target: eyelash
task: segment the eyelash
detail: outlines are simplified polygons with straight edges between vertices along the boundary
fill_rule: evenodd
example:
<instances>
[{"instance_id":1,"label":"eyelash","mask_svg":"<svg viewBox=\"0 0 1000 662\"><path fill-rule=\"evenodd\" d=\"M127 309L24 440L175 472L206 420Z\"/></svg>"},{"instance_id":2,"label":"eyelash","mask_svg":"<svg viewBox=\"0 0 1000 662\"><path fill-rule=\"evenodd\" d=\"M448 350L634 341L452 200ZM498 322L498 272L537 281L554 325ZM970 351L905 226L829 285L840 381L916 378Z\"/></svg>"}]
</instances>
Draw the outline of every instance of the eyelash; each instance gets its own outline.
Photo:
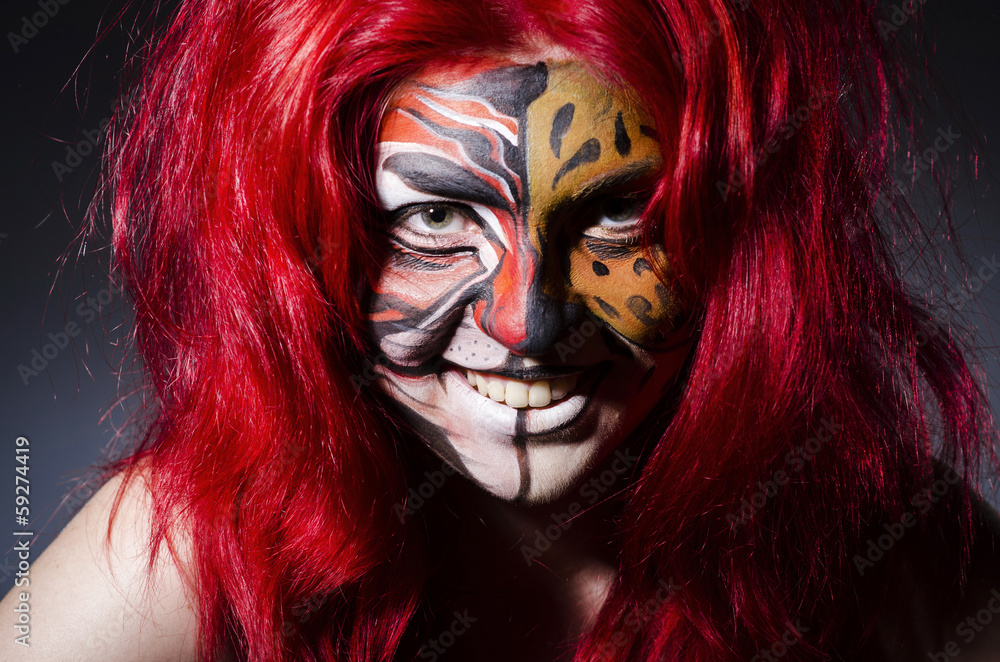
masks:
<instances>
[{"instance_id":1,"label":"eyelash","mask_svg":"<svg viewBox=\"0 0 1000 662\"><path fill-rule=\"evenodd\" d=\"M473 233L480 233L480 220L477 214L465 206L450 202L424 203L408 205L393 212L390 221L390 233L409 247L410 250L424 250L432 254L443 251L454 252L454 249L467 246L471 250L470 240ZM464 220L465 227L459 231L437 232L428 228L425 219L423 228L413 224L420 224L419 217L426 213L433 213L439 211L443 211L450 215L444 220L451 222Z\"/></svg>"},{"instance_id":2,"label":"eyelash","mask_svg":"<svg viewBox=\"0 0 1000 662\"><path fill-rule=\"evenodd\" d=\"M604 197L595 202L606 205L610 203L619 203L624 202L626 207L626 212L631 220L634 216L634 222L638 222L645 208L645 201L635 194L623 194ZM604 214L615 213L605 208L601 210Z\"/></svg>"},{"instance_id":3,"label":"eyelash","mask_svg":"<svg viewBox=\"0 0 1000 662\"><path fill-rule=\"evenodd\" d=\"M396 213L395 223L400 224L421 216L426 226L431 227L431 223L449 223L462 218L472 225L476 225L474 220L475 214L471 211L450 203L434 203L410 206ZM441 221L435 220L429 216L439 212L444 212L448 215ZM446 232L434 232L433 230L426 234L451 234Z\"/></svg>"},{"instance_id":4,"label":"eyelash","mask_svg":"<svg viewBox=\"0 0 1000 662\"><path fill-rule=\"evenodd\" d=\"M598 196L579 205L569 213L575 220L573 225L582 236L596 239L612 241L616 243L639 243L641 231L641 221L647 201L645 194L628 192ZM608 205L621 206L624 201L625 210L625 222L615 222L611 217L615 212L608 209ZM612 221L611 223L603 223L604 219Z\"/></svg>"},{"instance_id":5,"label":"eyelash","mask_svg":"<svg viewBox=\"0 0 1000 662\"><path fill-rule=\"evenodd\" d=\"M473 210L464 205L452 202L437 202L406 205L393 212L390 221L390 233L404 243L409 250L426 251L430 254L453 253L464 247L474 251L473 234L481 234L481 219ZM646 203L646 197L640 193L629 192L597 196L576 205L566 213L573 220L572 224L582 235L596 239L630 244L638 242L640 223ZM456 221L464 223L464 228L452 231L434 231L431 223L442 223L445 229ZM445 212L446 216L440 222L423 215ZM626 216L625 222L618 222L613 219L615 215ZM604 225L605 218L611 222ZM625 210L615 212L624 206Z\"/></svg>"}]
</instances>

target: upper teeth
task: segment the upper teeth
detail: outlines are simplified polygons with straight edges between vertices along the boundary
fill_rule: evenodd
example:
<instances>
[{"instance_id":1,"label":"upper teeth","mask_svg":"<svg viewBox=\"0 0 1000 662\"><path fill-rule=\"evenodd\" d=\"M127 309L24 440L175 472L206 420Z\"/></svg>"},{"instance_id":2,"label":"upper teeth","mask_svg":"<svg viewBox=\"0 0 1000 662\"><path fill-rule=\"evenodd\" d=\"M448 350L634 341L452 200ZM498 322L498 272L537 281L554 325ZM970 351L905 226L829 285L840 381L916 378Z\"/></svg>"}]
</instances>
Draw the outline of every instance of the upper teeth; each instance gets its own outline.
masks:
<instances>
[{"instance_id":1,"label":"upper teeth","mask_svg":"<svg viewBox=\"0 0 1000 662\"><path fill-rule=\"evenodd\" d=\"M577 375L552 379L533 380L529 382L499 377L491 374L480 373L470 370L466 370L468 382L485 396L514 408L535 407L543 407L549 405L551 401L562 399L576 387Z\"/></svg>"}]
</instances>

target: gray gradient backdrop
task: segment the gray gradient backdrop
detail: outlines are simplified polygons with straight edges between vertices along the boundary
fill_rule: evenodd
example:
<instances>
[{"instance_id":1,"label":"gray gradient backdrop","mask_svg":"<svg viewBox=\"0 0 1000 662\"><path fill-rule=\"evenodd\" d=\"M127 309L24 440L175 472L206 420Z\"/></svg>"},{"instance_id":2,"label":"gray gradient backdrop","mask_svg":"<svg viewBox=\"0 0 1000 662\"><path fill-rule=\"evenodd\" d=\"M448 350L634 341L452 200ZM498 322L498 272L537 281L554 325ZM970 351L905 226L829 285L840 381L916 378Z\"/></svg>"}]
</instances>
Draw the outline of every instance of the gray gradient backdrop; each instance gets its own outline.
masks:
<instances>
[{"instance_id":1,"label":"gray gradient backdrop","mask_svg":"<svg viewBox=\"0 0 1000 662\"><path fill-rule=\"evenodd\" d=\"M128 393L130 379L119 380L112 367L122 358L114 344L122 317L122 297L108 290L100 269L108 262L104 245L88 245L84 261L76 266L77 247L62 273L58 262L79 229L98 166L97 150L87 148L93 140L103 144L100 129L114 95L130 28L119 27L102 0L42 0L59 10L34 32L23 24L41 11L38 0L6 0L0 14L3 106L0 217L0 310L3 320L0 357L0 593L10 589L16 570L14 503L16 437L30 439L31 528L35 533L33 559L51 541L92 491L86 480L88 467L99 460L127 416L113 404ZM942 129L952 124L962 136L944 157L972 163L974 135L965 128L978 126L985 140L979 153L977 181L963 180L956 193L956 216L964 231L962 239L972 271L953 270L947 287L938 286L939 293L960 304L983 349L978 359L995 390L1000 383L995 337L1000 308L999 280L987 269L984 284L974 276L979 264L994 262L1000 253L1000 198L995 187L1000 131L998 73L1000 69L1000 10L994 0L925 0L924 38L936 48L933 58L957 101L934 120ZM37 376L19 372L19 366L41 366L42 357L47 362ZM898 36L915 29L913 21L898 21ZM101 25L109 30L106 40L94 47ZM22 33L30 38L13 44L9 35ZM78 333L62 348L67 329ZM891 22L893 5L885 5ZM135 13L125 17L130 26Z\"/></svg>"}]
</instances>

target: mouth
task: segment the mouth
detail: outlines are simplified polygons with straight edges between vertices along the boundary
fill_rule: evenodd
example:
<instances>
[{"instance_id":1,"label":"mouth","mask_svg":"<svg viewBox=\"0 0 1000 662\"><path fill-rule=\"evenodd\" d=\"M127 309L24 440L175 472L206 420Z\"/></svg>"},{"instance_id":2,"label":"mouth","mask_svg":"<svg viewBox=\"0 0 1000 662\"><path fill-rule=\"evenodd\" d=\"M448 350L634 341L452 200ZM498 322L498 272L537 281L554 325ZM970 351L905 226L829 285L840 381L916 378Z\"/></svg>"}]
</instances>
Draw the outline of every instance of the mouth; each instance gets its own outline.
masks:
<instances>
[{"instance_id":1,"label":"mouth","mask_svg":"<svg viewBox=\"0 0 1000 662\"><path fill-rule=\"evenodd\" d=\"M574 368L574 373L555 374L552 369L537 370L526 379L518 379L509 375L499 376L494 372L481 372L454 364L448 365L436 375L413 377L398 375L388 381L392 388L401 389L400 394L413 402L412 410L417 412L424 403L430 404L430 414L444 418L442 425L448 429L457 425L456 433L479 439L481 435L494 434L509 442L515 438L539 438L557 433L576 423L590 410L598 388L603 384L611 368L609 363ZM486 394L479 391L479 378L483 378ZM531 397L532 387L540 382L544 383L535 388L535 395ZM494 379L493 390L495 397L490 397L490 386ZM547 395L547 405L540 405Z\"/></svg>"},{"instance_id":2,"label":"mouth","mask_svg":"<svg viewBox=\"0 0 1000 662\"><path fill-rule=\"evenodd\" d=\"M545 379L521 380L498 376L494 374L479 372L465 368L459 368L465 373L468 383L483 396L516 409L546 407L554 401L561 400L576 389L578 378L577 374Z\"/></svg>"}]
</instances>

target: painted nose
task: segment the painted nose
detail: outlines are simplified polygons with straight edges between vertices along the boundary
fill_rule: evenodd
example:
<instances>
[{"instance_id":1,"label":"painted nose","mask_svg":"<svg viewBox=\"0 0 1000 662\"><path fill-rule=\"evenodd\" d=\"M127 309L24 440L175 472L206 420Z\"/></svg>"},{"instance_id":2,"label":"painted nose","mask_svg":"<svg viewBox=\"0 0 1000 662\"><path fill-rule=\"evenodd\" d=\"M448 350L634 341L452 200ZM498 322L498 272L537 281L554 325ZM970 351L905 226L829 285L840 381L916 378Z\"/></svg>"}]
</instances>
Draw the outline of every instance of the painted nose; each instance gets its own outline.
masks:
<instances>
[{"instance_id":1,"label":"painted nose","mask_svg":"<svg viewBox=\"0 0 1000 662\"><path fill-rule=\"evenodd\" d=\"M507 252L497 268L497 273L483 297L475 303L474 318L482 331L502 344L515 354L524 356L543 355L566 331L568 326L577 322L582 313L580 307L558 301L545 292L542 266L537 261L516 257Z\"/></svg>"}]
</instances>

